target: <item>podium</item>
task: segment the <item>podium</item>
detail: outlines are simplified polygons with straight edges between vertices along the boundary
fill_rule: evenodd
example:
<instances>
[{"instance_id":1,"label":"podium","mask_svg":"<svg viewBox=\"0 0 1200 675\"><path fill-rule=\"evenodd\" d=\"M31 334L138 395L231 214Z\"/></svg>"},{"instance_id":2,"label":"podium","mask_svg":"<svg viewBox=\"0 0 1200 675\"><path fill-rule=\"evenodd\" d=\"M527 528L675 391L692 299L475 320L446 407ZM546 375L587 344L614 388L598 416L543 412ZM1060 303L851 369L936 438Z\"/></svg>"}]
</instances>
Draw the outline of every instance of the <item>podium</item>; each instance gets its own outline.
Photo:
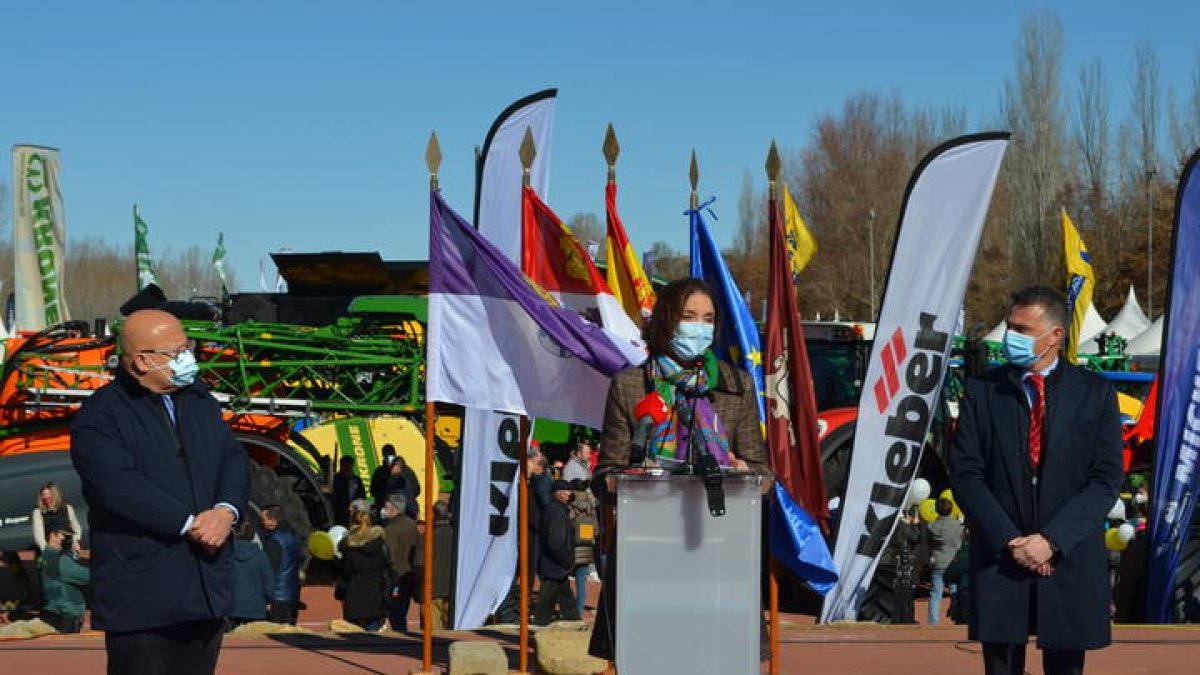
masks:
<instances>
[{"instance_id":1,"label":"podium","mask_svg":"<svg viewBox=\"0 0 1200 675\"><path fill-rule=\"evenodd\" d=\"M756 474L736 473L724 475L726 515L714 518L709 512L702 477L626 473L617 475L616 666L621 675L655 674L722 675L760 673L762 480L769 480Z\"/></svg>"}]
</instances>

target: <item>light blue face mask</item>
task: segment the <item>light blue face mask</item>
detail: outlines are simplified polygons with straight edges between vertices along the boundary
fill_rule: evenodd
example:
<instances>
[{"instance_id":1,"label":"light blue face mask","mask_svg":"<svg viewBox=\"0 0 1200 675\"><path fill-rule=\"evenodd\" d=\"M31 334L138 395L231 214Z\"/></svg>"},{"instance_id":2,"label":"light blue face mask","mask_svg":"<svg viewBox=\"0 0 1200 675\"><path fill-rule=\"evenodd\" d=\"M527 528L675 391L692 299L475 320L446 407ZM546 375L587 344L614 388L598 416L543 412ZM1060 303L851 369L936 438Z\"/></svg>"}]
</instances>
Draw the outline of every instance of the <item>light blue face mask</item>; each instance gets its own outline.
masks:
<instances>
[{"instance_id":1,"label":"light blue face mask","mask_svg":"<svg viewBox=\"0 0 1200 675\"><path fill-rule=\"evenodd\" d=\"M714 325L702 322L680 322L677 327L671 343L676 356L686 361L692 361L702 356L707 349L712 345L714 334Z\"/></svg>"},{"instance_id":2,"label":"light blue face mask","mask_svg":"<svg viewBox=\"0 0 1200 675\"><path fill-rule=\"evenodd\" d=\"M174 385L181 388L189 386L193 384L199 371L199 367L191 350L183 350L168 362L167 365L171 371L170 382Z\"/></svg>"},{"instance_id":3,"label":"light blue face mask","mask_svg":"<svg viewBox=\"0 0 1200 675\"><path fill-rule=\"evenodd\" d=\"M1006 357L1010 363L1022 368L1029 368L1046 354L1045 350L1040 354L1034 353L1035 342L1051 332L1047 331L1038 337L1029 336L1006 329L1003 340L1003 346Z\"/></svg>"}]
</instances>

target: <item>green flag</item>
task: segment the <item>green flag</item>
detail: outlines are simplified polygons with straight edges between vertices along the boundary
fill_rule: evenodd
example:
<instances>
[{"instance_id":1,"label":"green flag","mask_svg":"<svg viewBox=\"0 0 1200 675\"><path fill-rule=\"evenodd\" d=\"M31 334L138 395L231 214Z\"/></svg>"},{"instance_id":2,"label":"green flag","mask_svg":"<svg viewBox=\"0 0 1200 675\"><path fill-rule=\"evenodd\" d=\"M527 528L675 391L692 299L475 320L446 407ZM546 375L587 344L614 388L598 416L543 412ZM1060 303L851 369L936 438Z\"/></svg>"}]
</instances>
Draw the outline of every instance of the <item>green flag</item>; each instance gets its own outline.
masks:
<instances>
[{"instance_id":1,"label":"green flag","mask_svg":"<svg viewBox=\"0 0 1200 675\"><path fill-rule=\"evenodd\" d=\"M218 240L213 256L213 266L220 280L221 286L221 295L223 299L228 296L226 264L225 260L226 256L226 251L223 240L223 233L219 233Z\"/></svg>"},{"instance_id":2,"label":"green flag","mask_svg":"<svg viewBox=\"0 0 1200 675\"><path fill-rule=\"evenodd\" d=\"M137 279L139 291L150 284L155 284L161 288L161 284L158 279L154 269L153 261L150 253L147 238L148 227L139 214L138 209L135 204L133 209L135 232L135 253L137 272Z\"/></svg>"}]
</instances>

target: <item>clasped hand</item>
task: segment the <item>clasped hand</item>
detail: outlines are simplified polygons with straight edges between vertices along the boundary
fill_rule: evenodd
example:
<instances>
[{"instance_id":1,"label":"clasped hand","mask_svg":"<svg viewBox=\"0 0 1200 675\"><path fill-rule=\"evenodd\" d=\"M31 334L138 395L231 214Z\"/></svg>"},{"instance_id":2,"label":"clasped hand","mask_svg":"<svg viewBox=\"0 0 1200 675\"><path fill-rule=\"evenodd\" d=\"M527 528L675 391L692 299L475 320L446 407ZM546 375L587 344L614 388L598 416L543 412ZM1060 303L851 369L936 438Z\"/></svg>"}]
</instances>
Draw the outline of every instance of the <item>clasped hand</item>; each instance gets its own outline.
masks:
<instances>
[{"instance_id":1,"label":"clasped hand","mask_svg":"<svg viewBox=\"0 0 1200 675\"><path fill-rule=\"evenodd\" d=\"M1040 534L1035 534L1026 536L1016 537L1008 543L1009 550L1015 561L1022 566L1040 576L1047 577L1053 573L1054 569L1051 563L1054 552L1048 540Z\"/></svg>"},{"instance_id":2,"label":"clasped hand","mask_svg":"<svg viewBox=\"0 0 1200 675\"><path fill-rule=\"evenodd\" d=\"M233 514L229 509L222 507L215 507L196 515L186 535L201 546L210 554L216 553L224 544L230 533L234 518Z\"/></svg>"}]
</instances>

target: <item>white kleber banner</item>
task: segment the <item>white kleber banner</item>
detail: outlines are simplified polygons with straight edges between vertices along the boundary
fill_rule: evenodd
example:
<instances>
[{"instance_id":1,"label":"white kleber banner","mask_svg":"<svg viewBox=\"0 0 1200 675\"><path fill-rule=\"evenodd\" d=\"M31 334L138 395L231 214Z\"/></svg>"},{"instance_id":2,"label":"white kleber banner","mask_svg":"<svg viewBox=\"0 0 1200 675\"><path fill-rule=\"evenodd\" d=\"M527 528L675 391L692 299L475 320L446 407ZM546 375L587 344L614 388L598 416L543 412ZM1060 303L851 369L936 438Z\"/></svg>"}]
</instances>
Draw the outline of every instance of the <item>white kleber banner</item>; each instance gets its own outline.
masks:
<instances>
[{"instance_id":1,"label":"white kleber banner","mask_svg":"<svg viewBox=\"0 0 1200 675\"><path fill-rule=\"evenodd\" d=\"M927 155L915 170L905 197L888 279L859 407L850 471L841 510L834 560L840 574L837 585L826 595L821 621L855 620L876 567L901 514L920 459L945 374L951 341L1008 137L1007 132L964 136L943 144Z\"/></svg>"},{"instance_id":2,"label":"white kleber banner","mask_svg":"<svg viewBox=\"0 0 1200 675\"><path fill-rule=\"evenodd\" d=\"M454 630L471 630L481 628L506 595L513 580L518 559L518 497L516 489L519 471L520 419L517 415L467 408L465 415L461 455L461 475L458 487L458 549L455 591Z\"/></svg>"},{"instance_id":3,"label":"white kleber banner","mask_svg":"<svg viewBox=\"0 0 1200 675\"><path fill-rule=\"evenodd\" d=\"M527 128L532 132L536 153L530 172L530 186L540 195L547 199L557 89L548 89L518 100L502 112L494 122L486 137L477 162L474 224L477 230L500 249L509 260L520 266L522 251L522 168L519 157L519 150Z\"/></svg>"},{"instance_id":4,"label":"white kleber banner","mask_svg":"<svg viewBox=\"0 0 1200 675\"><path fill-rule=\"evenodd\" d=\"M16 323L12 330L36 331L69 320L63 289L62 271L64 267L65 224L59 179L59 150L35 146L18 145L13 147L14 212L14 286Z\"/></svg>"}]
</instances>

